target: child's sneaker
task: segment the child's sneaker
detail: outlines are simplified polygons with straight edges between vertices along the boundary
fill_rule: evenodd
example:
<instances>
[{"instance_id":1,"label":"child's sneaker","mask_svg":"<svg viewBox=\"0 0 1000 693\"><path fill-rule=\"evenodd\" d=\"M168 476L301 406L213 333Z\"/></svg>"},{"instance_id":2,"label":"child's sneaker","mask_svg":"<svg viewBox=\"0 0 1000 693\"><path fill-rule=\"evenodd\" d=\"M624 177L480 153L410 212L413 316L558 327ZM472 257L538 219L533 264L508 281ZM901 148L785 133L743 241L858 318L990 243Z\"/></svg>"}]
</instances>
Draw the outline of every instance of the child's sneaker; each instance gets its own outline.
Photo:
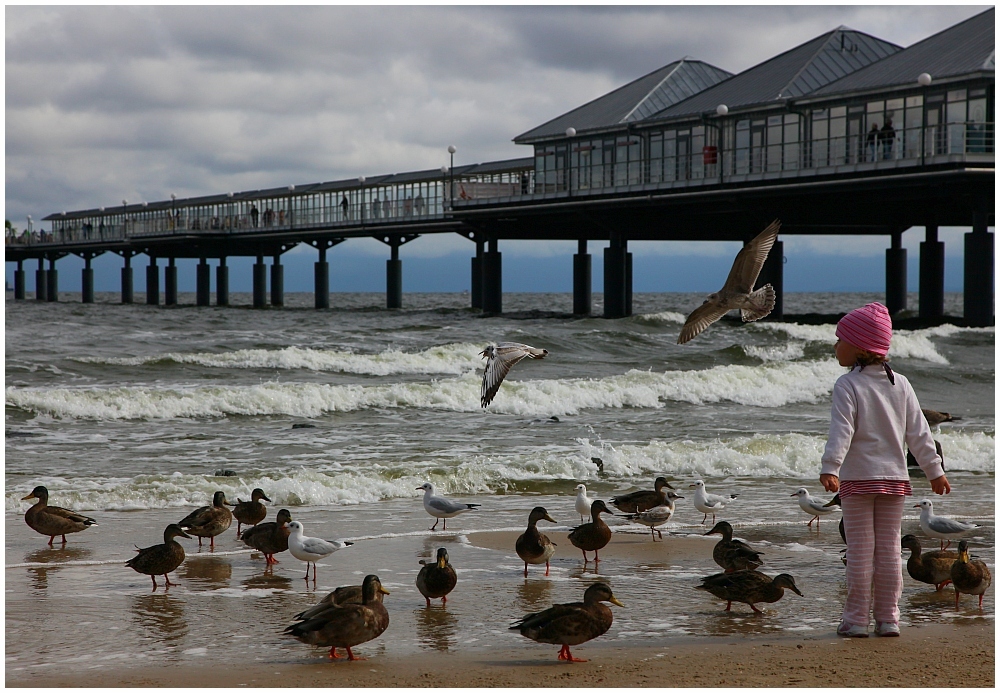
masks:
<instances>
[{"instance_id":1,"label":"child's sneaker","mask_svg":"<svg viewBox=\"0 0 1000 693\"><path fill-rule=\"evenodd\" d=\"M898 624L894 622L877 622L875 632L876 635L880 637L900 637L900 630Z\"/></svg>"},{"instance_id":2,"label":"child's sneaker","mask_svg":"<svg viewBox=\"0 0 1000 693\"><path fill-rule=\"evenodd\" d=\"M867 626L855 625L851 625L842 621L837 630L837 634L844 637L857 638L868 638Z\"/></svg>"}]
</instances>

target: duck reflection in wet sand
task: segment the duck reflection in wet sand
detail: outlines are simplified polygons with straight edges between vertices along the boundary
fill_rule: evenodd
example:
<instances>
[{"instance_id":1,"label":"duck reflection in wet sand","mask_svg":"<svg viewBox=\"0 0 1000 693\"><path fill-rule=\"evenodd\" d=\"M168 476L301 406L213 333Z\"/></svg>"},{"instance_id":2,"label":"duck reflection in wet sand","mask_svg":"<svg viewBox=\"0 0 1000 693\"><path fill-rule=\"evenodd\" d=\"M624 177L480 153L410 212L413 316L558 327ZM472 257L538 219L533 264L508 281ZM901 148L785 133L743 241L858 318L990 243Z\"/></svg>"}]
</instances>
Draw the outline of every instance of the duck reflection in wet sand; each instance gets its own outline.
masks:
<instances>
[{"instance_id":1,"label":"duck reflection in wet sand","mask_svg":"<svg viewBox=\"0 0 1000 693\"><path fill-rule=\"evenodd\" d=\"M551 602L552 581L548 580L531 580L525 579L523 583L516 586L519 601L519 609L529 610L537 609Z\"/></svg>"},{"instance_id":2,"label":"duck reflection in wet sand","mask_svg":"<svg viewBox=\"0 0 1000 693\"><path fill-rule=\"evenodd\" d=\"M129 603L135 622L148 632L151 637L165 645L175 645L186 639L189 630L185 615L184 601L171 596L166 593L135 596L130 596Z\"/></svg>"},{"instance_id":3,"label":"duck reflection in wet sand","mask_svg":"<svg viewBox=\"0 0 1000 693\"><path fill-rule=\"evenodd\" d=\"M232 577L232 563L220 558L196 557L189 558L178 569L179 576L183 578L221 587L227 586Z\"/></svg>"},{"instance_id":4,"label":"duck reflection in wet sand","mask_svg":"<svg viewBox=\"0 0 1000 693\"><path fill-rule=\"evenodd\" d=\"M50 566L44 566L31 567L27 569L32 578L32 588L39 590L44 590L48 588L47 579L48 571L54 569L67 562L85 560L92 555L92 550L88 548L77 546L61 545L61 548L48 548L40 549L30 552L24 556L24 563L35 563L50 564Z\"/></svg>"},{"instance_id":5,"label":"duck reflection in wet sand","mask_svg":"<svg viewBox=\"0 0 1000 693\"><path fill-rule=\"evenodd\" d=\"M262 573L255 574L242 581L242 585L247 589L268 589L287 590L292 587L292 580L282 575L273 573L273 566L269 565L264 568Z\"/></svg>"},{"instance_id":6,"label":"duck reflection in wet sand","mask_svg":"<svg viewBox=\"0 0 1000 693\"><path fill-rule=\"evenodd\" d=\"M439 651L447 651L457 643L457 634L458 618L452 614L442 605L429 606L414 610L418 640L422 646Z\"/></svg>"}]
</instances>

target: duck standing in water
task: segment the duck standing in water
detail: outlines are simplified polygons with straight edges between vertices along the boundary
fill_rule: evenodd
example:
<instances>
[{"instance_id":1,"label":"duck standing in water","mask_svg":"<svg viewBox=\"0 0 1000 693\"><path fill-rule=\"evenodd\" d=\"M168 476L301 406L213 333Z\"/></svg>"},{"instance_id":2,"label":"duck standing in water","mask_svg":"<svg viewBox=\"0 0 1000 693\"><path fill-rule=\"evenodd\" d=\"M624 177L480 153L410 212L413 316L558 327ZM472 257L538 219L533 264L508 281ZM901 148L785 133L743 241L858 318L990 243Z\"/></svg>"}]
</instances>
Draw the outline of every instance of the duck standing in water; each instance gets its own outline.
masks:
<instances>
[{"instance_id":1,"label":"duck standing in water","mask_svg":"<svg viewBox=\"0 0 1000 693\"><path fill-rule=\"evenodd\" d=\"M264 500L271 502L262 489L256 487L252 492L250 501L243 501L237 497L237 502L232 511L232 515L238 521L237 534L237 538L240 538L242 524L255 526L266 518L267 508L259 501Z\"/></svg>"},{"instance_id":2,"label":"duck standing in water","mask_svg":"<svg viewBox=\"0 0 1000 693\"><path fill-rule=\"evenodd\" d=\"M278 563L273 555L288 550L289 532L286 525L292 520L289 510L283 508L278 511L275 522L269 522L261 523L242 532L241 539L246 545L259 551L264 554L267 566Z\"/></svg>"},{"instance_id":3,"label":"duck standing in water","mask_svg":"<svg viewBox=\"0 0 1000 693\"><path fill-rule=\"evenodd\" d=\"M430 599L441 598L443 604L447 602L447 595L453 590L457 583L457 574L449 562L449 556L447 550L442 547L437 550L436 561L428 563L421 561L423 565L416 578L416 585L421 594L425 597L426 605L430 606Z\"/></svg>"},{"instance_id":4,"label":"duck standing in water","mask_svg":"<svg viewBox=\"0 0 1000 693\"><path fill-rule=\"evenodd\" d=\"M213 494L213 504L209 506L204 506L197 509L176 524L180 527L199 539L199 547L202 547L202 537L210 538L210 548L214 548L214 537L222 533L230 527L233 516L227 505L224 492L218 491Z\"/></svg>"},{"instance_id":5,"label":"duck standing in water","mask_svg":"<svg viewBox=\"0 0 1000 693\"><path fill-rule=\"evenodd\" d=\"M985 563L978 559L970 559L968 551L968 542L962 539L959 544L958 558L951 566L951 578L955 591L956 610L958 608L961 594L979 595L979 608L982 609L982 603L984 594L991 584L991 574Z\"/></svg>"},{"instance_id":6,"label":"duck standing in water","mask_svg":"<svg viewBox=\"0 0 1000 693\"><path fill-rule=\"evenodd\" d=\"M125 566L129 567L139 573L148 575L152 578L153 590L157 588L155 575L163 575L167 587L177 584L169 581L168 573L176 569L185 560L185 552L182 545L175 540L176 537L192 538L176 524L169 524L164 531L164 543L145 548L137 548L138 555L126 562Z\"/></svg>"},{"instance_id":7,"label":"duck standing in water","mask_svg":"<svg viewBox=\"0 0 1000 693\"><path fill-rule=\"evenodd\" d=\"M793 590L798 596L803 596L796 586L793 577L788 574L780 574L772 578L760 572L749 570L744 570L731 573L721 573L702 578L702 584L695 588L704 590L728 602L725 611L730 611L732 602L740 602L748 604L755 613L762 614L763 612L755 607L756 603L772 603L781 599L786 588Z\"/></svg>"},{"instance_id":8,"label":"duck standing in water","mask_svg":"<svg viewBox=\"0 0 1000 693\"><path fill-rule=\"evenodd\" d=\"M760 557L761 552L755 550L743 541L733 538L733 529L729 522L720 521L705 535L721 534L723 538L713 547L713 558L718 565L724 568L726 574L741 570L755 570L764 564Z\"/></svg>"},{"instance_id":9,"label":"duck standing in water","mask_svg":"<svg viewBox=\"0 0 1000 693\"><path fill-rule=\"evenodd\" d=\"M627 513L640 513L666 503L667 497L664 488L674 490L663 476L656 478L654 485L654 490L641 490L613 497L611 501L612 505L622 512Z\"/></svg>"},{"instance_id":10,"label":"duck standing in water","mask_svg":"<svg viewBox=\"0 0 1000 693\"><path fill-rule=\"evenodd\" d=\"M544 507L538 506L530 512L526 531L518 537L515 543L515 550L524 563L524 577L528 577L528 564L545 564L546 568L545 575L549 575L549 562L551 557L555 552L556 545L544 534L537 529L536 525L539 520L545 520L553 523L557 522L551 518Z\"/></svg>"},{"instance_id":11,"label":"duck standing in water","mask_svg":"<svg viewBox=\"0 0 1000 693\"><path fill-rule=\"evenodd\" d=\"M562 645L558 655L558 660L570 662L586 662L587 660L573 657L569 648L593 639L607 632L613 623L613 612L601 603L606 601L618 606L624 606L613 594L609 586L601 582L589 586L584 594L583 601L565 604L557 604L541 612L527 614L509 629L518 631L524 636L536 642Z\"/></svg>"},{"instance_id":12,"label":"duck standing in water","mask_svg":"<svg viewBox=\"0 0 1000 693\"><path fill-rule=\"evenodd\" d=\"M909 534L902 537L901 542L902 549L909 549L911 553L906 565L908 574L915 580L933 585L939 593L951 580L951 566L958 558L958 553L954 551L932 551L923 553L920 542L915 535Z\"/></svg>"},{"instance_id":13,"label":"duck standing in water","mask_svg":"<svg viewBox=\"0 0 1000 693\"><path fill-rule=\"evenodd\" d=\"M595 551L595 563L600 561L598 553L599 549L605 547L610 541L612 533L609 527L600 517L600 513L613 514L601 500L594 500L591 506L592 522L581 525L572 530L568 536L571 543L583 552L586 565L587 561L587 551Z\"/></svg>"},{"instance_id":14,"label":"duck standing in water","mask_svg":"<svg viewBox=\"0 0 1000 693\"><path fill-rule=\"evenodd\" d=\"M630 514L626 516L628 520L634 522L645 525L650 528L652 541L656 542L656 534L662 539L662 534L660 530L655 528L664 524L671 518L675 511L675 500L684 498L671 491L669 491L663 504L654 507L642 512Z\"/></svg>"},{"instance_id":15,"label":"duck standing in water","mask_svg":"<svg viewBox=\"0 0 1000 693\"><path fill-rule=\"evenodd\" d=\"M289 626L283 631L306 644L331 648L329 658L337 660L336 647L346 648L349 661L362 660L366 658L353 656L352 647L377 638L386 630L389 624L389 617L381 597L390 593L382 587L379 578L375 575L367 575L362 584L362 603L331 606L305 620Z\"/></svg>"},{"instance_id":16,"label":"duck standing in water","mask_svg":"<svg viewBox=\"0 0 1000 693\"><path fill-rule=\"evenodd\" d=\"M62 544L68 543L65 535L83 531L92 526L97 526L96 520L57 506L48 506L48 492L46 486L36 486L31 493L20 500L38 499L38 502L31 506L26 512L24 518L27 525L40 534L51 536L48 545L52 547L55 536L62 536Z\"/></svg>"}]
</instances>

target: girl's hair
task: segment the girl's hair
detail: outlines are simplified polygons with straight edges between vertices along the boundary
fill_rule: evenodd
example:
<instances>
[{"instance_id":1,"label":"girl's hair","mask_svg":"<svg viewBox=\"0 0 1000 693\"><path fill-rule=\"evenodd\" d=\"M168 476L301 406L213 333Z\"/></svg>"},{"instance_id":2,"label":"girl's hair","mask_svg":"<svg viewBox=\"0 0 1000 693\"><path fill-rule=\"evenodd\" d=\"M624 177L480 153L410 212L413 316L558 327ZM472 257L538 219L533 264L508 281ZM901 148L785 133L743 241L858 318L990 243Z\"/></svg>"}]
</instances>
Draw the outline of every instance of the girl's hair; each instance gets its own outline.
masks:
<instances>
[{"instance_id":1,"label":"girl's hair","mask_svg":"<svg viewBox=\"0 0 1000 693\"><path fill-rule=\"evenodd\" d=\"M862 371L866 366L881 366L890 382L895 385L894 373L888 364L888 356L857 348L856 364L851 368L857 368Z\"/></svg>"}]
</instances>

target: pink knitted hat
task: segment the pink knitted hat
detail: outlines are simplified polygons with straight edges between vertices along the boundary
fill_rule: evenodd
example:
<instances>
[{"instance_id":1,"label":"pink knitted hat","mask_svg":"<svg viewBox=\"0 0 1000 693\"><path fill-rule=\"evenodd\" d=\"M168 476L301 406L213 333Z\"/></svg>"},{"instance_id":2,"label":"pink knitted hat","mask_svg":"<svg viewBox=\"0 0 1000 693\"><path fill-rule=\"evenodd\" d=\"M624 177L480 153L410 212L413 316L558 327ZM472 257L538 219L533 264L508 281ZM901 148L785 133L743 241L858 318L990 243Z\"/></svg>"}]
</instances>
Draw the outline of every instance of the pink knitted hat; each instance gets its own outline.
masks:
<instances>
[{"instance_id":1,"label":"pink knitted hat","mask_svg":"<svg viewBox=\"0 0 1000 693\"><path fill-rule=\"evenodd\" d=\"M887 308L880 303L874 302L848 313L837 323L836 336L840 339L866 351L885 356L889 350L892 336L892 323Z\"/></svg>"}]
</instances>

